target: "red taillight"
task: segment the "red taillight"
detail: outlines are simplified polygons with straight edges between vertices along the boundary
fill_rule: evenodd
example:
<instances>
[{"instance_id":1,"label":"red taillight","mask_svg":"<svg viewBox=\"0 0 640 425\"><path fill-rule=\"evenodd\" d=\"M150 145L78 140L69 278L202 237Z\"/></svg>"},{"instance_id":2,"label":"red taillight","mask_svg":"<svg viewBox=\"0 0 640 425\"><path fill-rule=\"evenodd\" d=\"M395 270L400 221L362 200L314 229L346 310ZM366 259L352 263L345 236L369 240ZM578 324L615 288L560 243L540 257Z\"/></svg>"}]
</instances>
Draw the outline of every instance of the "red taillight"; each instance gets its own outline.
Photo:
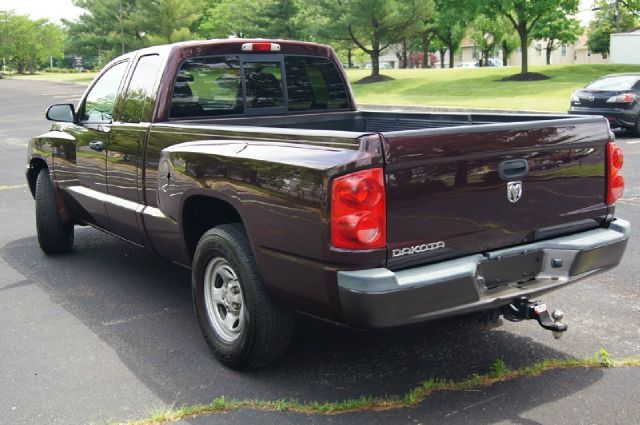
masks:
<instances>
[{"instance_id":1,"label":"red taillight","mask_svg":"<svg viewBox=\"0 0 640 425\"><path fill-rule=\"evenodd\" d=\"M274 52L282 50L280 44L275 43L260 42L255 43L246 43L242 44L241 49L242 51L259 52Z\"/></svg>"},{"instance_id":2,"label":"red taillight","mask_svg":"<svg viewBox=\"0 0 640 425\"><path fill-rule=\"evenodd\" d=\"M333 182L331 200L331 243L335 248L356 249L372 249L386 247L386 205L383 168L375 168L357 172L336 178Z\"/></svg>"},{"instance_id":3,"label":"red taillight","mask_svg":"<svg viewBox=\"0 0 640 425\"><path fill-rule=\"evenodd\" d=\"M613 142L609 142L607 145L607 192L606 201L607 205L613 205L622 195L624 191L624 178L619 173L623 166L624 160L624 156L622 150Z\"/></svg>"},{"instance_id":4,"label":"red taillight","mask_svg":"<svg viewBox=\"0 0 640 425\"><path fill-rule=\"evenodd\" d=\"M615 96L613 96L607 99L607 103L632 103L636 101L637 100L637 96L635 94L631 93L626 93Z\"/></svg>"}]
</instances>

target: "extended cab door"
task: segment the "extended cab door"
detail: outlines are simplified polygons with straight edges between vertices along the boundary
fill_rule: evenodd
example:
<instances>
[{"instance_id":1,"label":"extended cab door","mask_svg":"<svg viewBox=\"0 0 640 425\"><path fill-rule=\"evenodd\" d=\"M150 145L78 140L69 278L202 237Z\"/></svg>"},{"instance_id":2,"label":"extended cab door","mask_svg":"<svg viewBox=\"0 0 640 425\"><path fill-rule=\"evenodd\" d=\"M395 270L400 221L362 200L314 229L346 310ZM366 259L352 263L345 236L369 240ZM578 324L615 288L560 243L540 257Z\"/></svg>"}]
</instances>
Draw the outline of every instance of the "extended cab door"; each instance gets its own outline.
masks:
<instances>
[{"instance_id":1,"label":"extended cab door","mask_svg":"<svg viewBox=\"0 0 640 425\"><path fill-rule=\"evenodd\" d=\"M142 228L140 221L140 213L144 205L144 197L142 181L142 168L144 145L149 128L155 100L155 85L161 66L160 56L155 53L138 57L128 85L124 91L123 102L112 125L109 141L106 149L107 155L106 165L107 185L109 196L106 209L111 224L110 231L139 245L143 245Z\"/></svg>"},{"instance_id":2,"label":"extended cab door","mask_svg":"<svg viewBox=\"0 0 640 425\"><path fill-rule=\"evenodd\" d=\"M102 228L109 229L109 222L105 208L105 196L107 192L106 177L106 148L109 142L112 123L112 117L119 89L128 65L128 59L114 64L102 74L89 90L78 111L77 124L70 126L67 130L75 140L76 165L75 169L76 179L69 179L69 184L63 186L79 204L83 211L83 219Z\"/></svg>"}]
</instances>

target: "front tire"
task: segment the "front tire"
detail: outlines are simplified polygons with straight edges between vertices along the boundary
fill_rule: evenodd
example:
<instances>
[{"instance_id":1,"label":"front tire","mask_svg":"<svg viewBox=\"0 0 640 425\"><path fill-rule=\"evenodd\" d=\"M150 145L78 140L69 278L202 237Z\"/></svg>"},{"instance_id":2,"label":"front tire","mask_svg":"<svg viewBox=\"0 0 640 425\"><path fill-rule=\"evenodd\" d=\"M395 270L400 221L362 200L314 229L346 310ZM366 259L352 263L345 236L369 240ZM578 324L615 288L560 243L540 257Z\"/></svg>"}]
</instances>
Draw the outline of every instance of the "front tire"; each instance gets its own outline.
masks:
<instances>
[{"instance_id":1,"label":"front tire","mask_svg":"<svg viewBox=\"0 0 640 425\"><path fill-rule=\"evenodd\" d=\"M270 297L265 288L257 268L249 243L241 225L237 224L224 224L205 232L198 243L194 257L192 272L192 282L195 307L202 333L215 356L224 364L235 369L250 369L266 365L275 361L287 352L292 332L292 314L287 308Z\"/></svg>"},{"instance_id":2,"label":"front tire","mask_svg":"<svg viewBox=\"0 0 640 425\"><path fill-rule=\"evenodd\" d=\"M73 224L64 223L60 216L57 203L55 189L51 181L48 168L44 168L39 173L37 177L35 193L36 213L36 224L38 241L41 248L46 254L57 254L69 252L72 248L74 240L74 228Z\"/></svg>"}]
</instances>

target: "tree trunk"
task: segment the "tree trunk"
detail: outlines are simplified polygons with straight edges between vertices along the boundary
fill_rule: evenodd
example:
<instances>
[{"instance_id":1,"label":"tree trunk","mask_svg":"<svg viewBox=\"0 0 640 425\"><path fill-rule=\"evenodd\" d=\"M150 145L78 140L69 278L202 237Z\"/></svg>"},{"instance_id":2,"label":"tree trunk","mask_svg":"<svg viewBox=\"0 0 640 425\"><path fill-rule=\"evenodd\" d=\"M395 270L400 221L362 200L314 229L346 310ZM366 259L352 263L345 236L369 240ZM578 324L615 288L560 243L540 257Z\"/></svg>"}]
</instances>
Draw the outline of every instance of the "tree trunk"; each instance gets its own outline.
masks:
<instances>
[{"instance_id":1,"label":"tree trunk","mask_svg":"<svg viewBox=\"0 0 640 425\"><path fill-rule=\"evenodd\" d=\"M347 50L347 64L348 68L353 68L352 51L352 49L350 48L348 49Z\"/></svg>"},{"instance_id":2,"label":"tree trunk","mask_svg":"<svg viewBox=\"0 0 640 425\"><path fill-rule=\"evenodd\" d=\"M402 41L401 62L400 67L403 68L408 68L408 51L407 42L408 41L404 40Z\"/></svg>"},{"instance_id":3,"label":"tree trunk","mask_svg":"<svg viewBox=\"0 0 640 425\"><path fill-rule=\"evenodd\" d=\"M372 68L371 77L375 78L379 78L380 74L379 67L379 56L380 52L377 48L373 48L372 51L370 55Z\"/></svg>"},{"instance_id":4,"label":"tree trunk","mask_svg":"<svg viewBox=\"0 0 640 425\"><path fill-rule=\"evenodd\" d=\"M440 49L439 50L440 58L440 62L441 68L445 68L445 55L446 49L442 48Z\"/></svg>"},{"instance_id":5,"label":"tree trunk","mask_svg":"<svg viewBox=\"0 0 640 425\"><path fill-rule=\"evenodd\" d=\"M379 66L380 46L380 38L378 30L379 25L375 19L373 23L374 29L372 40L372 46L370 56L371 60L372 70L371 77L374 79L378 79L380 76Z\"/></svg>"},{"instance_id":6,"label":"tree trunk","mask_svg":"<svg viewBox=\"0 0 640 425\"><path fill-rule=\"evenodd\" d=\"M423 55L422 64L423 68L428 68L430 65L429 57L430 57L429 53L429 49L431 37L429 37L425 32L422 37L423 47Z\"/></svg>"},{"instance_id":7,"label":"tree trunk","mask_svg":"<svg viewBox=\"0 0 640 425\"><path fill-rule=\"evenodd\" d=\"M502 57L503 66L507 66L508 64L508 59L509 53L506 44L507 43L503 41L502 49L502 53L503 59Z\"/></svg>"},{"instance_id":8,"label":"tree trunk","mask_svg":"<svg viewBox=\"0 0 640 425\"><path fill-rule=\"evenodd\" d=\"M526 30L526 24L521 24L518 32L519 34L521 49L521 73L526 74L528 71L528 33Z\"/></svg>"},{"instance_id":9,"label":"tree trunk","mask_svg":"<svg viewBox=\"0 0 640 425\"><path fill-rule=\"evenodd\" d=\"M554 41L553 40L549 40L547 41L546 50L546 64L549 65L551 64L551 56L553 49L554 45Z\"/></svg>"},{"instance_id":10,"label":"tree trunk","mask_svg":"<svg viewBox=\"0 0 640 425\"><path fill-rule=\"evenodd\" d=\"M454 68L454 50L453 45L449 44L448 46L449 52L449 68Z\"/></svg>"}]
</instances>

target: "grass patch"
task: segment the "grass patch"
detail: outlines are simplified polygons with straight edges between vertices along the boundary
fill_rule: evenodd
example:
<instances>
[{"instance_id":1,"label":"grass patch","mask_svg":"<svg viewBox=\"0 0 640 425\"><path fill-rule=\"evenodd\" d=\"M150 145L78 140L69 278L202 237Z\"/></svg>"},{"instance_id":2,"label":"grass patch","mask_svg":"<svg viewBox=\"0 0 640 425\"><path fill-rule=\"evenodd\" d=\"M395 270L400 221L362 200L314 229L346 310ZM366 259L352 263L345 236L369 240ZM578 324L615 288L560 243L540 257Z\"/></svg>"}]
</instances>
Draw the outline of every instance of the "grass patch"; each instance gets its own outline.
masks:
<instances>
[{"instance_id":1,"label":"grass patch","mask_svg":"<svg viewBox=\"0 0 640 425\"><path fill-rule=\"evenodd\" d=\"M533 110L553 112L566 112L569 106L570 93L605 74L628 72L640 72L640 66L632 65L550 65L546 66L532 66L531 71L545 74L551 79L540 81L513 81L505 82L499 80L520 72L518 67L461 68L445 69L406 69L380 70L386 75L395 80L368 84L354 84L353 89L357 103L365 104L416 105L438 107L484 108L499 109ZM354 82L368 75L370 70L358 69L346 71L350 81Z\"/></svg>"},{"instance_id":2,"label":"grass patch","mask_svg":"<svg viewBox=\"0 0 640 425\"><path fill-rule=\"evenodd\" d=\"M421 402L434 392L445 391L462 391L475 389L498 382L522 377L537 376L549 370L561 369L605 367L603 368L640 366L640 356L615 361L605 349L601 348L599 352L591 358L581 359L549 359L515 370L510 369L502 358L496 360L487 374L475 374L461 381L456 381L433 378L423 382L400 397L393 396L384 398L364 397L335 402L315 402L303 403L293 400L278 400L272 401L227 399L223 396L215 399L211 403L169 408L152 412L147 418L119 423L129 425L158 425L168 423L195 416L241 409L250 409L277 412L288 411L309 414L334 414L365 410L388 410L414 406Z\"/></svg>"},{"instance_id":3,"label":"grass patch","mask_svg":"<svg viewBox=\"0 0 640 425\"><path fill-rule=\"evenodd\" d=\"M84 73L52 73L20 74L13 74L8 78L27 80L37 80L61 82L69 82L87 84L92 81L96 74L95 72L90 72Z\"/></svg>"}]
</instances>

